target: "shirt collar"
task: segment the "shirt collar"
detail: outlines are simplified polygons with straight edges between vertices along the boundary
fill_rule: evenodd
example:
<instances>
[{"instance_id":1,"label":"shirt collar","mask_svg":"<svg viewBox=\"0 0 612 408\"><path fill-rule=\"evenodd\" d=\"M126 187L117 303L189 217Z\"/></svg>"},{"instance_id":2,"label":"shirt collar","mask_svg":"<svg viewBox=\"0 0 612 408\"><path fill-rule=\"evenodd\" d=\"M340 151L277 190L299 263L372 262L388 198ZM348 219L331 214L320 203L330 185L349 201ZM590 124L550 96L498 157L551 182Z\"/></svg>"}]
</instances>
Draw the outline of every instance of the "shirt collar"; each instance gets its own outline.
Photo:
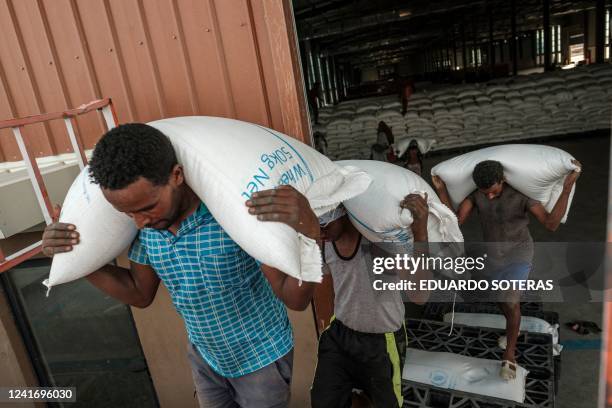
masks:
<instances>
[{"instance_id":1,"label":"shirt collar","mask_svg":"<svg viewBox=\"0 0 612 408\"><path fill-rule=\"evenodd\" d=\"M210 212L203 202L200 202L198 208L184 220L181 223L177 231L177 237L184 235L192 230L196 227L204 223L207 219L211 215Z\"/></svg>"},{"instance_id":2,"label":"shirt collar","mask_svg":"<svg viewBox=\"0 0 612 408\"><path fill-rule=\"evenodd\" d=\"M197 209L185 219L181 223L177 231L176 236L166 229L160 230L150 229L151 231L159 233L167 239L173 242L177 240L181 237L187 234L200 225L201 225L208 221L212 216L210 212L204 203L201 201Z\"/></svg>"}]
</instances>

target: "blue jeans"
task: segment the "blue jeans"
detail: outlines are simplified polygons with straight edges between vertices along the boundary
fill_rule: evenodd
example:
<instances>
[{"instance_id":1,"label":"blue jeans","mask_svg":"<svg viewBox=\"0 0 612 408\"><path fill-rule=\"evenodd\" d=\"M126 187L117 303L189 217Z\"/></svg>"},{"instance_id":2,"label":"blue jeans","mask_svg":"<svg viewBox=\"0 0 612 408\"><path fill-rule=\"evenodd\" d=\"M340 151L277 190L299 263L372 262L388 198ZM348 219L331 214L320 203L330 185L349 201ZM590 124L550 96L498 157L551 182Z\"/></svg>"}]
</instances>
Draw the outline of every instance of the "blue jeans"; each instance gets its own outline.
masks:
<instances>
[{"instance_id":1,"label":"blue jeans","mask_svg":"<svg viewBox=\"0 0 612 408\"><path fill-rule=\"evenodd\" d=\"M290 400L290 389L293 359L293 350L274 362L254 372L235 378L226 378L216 373L203 359L195 346L189 342L188 349L188 358L191 365L193 378L200 407L205 408L287 408Z\"/></svg>"}]
</instances>

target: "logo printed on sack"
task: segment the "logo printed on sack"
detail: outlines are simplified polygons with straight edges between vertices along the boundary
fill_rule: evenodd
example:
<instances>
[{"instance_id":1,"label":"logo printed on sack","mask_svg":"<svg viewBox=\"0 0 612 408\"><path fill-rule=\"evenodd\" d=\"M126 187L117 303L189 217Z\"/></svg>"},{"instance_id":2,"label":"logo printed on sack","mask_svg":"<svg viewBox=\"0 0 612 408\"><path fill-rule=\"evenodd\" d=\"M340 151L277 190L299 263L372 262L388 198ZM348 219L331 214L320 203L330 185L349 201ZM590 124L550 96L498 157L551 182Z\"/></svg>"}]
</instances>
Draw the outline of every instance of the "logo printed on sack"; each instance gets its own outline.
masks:
<instances>
[{"instance_id":1,"label":"logo printed on sack","mask_svg":"<svg viewBox=\"0 0 612 408\"><path fill-rule=\"evenodd\" d=\"M263 127L254 125L268 132L287 145L279 147L270 153L265 153L260 156L261 161L264 165L259 167L257 172L252 177L245 187L245 191L243 191L241 195L248 200L253 193L259 191L261 187L266 187L266 183L272 179L268 171L272 171L278 166L286 165L291 160L296 160L296 156L301 160L301 164L298 162L282 173L274 185L268 187L275 187L279 185L291 184L295 183L308 174L310 182L314 182L314 178L310 169L303 157L299 153L290 143L280 136Z\"/></svg>"},{"instance_id":2,"label":"logo printed on sack","mask_svg":"<svg viewBox=\"0 0 612 408\"><path fill-rule=\"evenodd\" d=\"M266 128L256 125L254 125L264 130L273 135L277 138L283 142L299 157L307 171L311 182L314 182L314 178L312 173L308 165L305 160L297 150L288 142L283 138L275 133Z\"/></svg>"}]
</instances>

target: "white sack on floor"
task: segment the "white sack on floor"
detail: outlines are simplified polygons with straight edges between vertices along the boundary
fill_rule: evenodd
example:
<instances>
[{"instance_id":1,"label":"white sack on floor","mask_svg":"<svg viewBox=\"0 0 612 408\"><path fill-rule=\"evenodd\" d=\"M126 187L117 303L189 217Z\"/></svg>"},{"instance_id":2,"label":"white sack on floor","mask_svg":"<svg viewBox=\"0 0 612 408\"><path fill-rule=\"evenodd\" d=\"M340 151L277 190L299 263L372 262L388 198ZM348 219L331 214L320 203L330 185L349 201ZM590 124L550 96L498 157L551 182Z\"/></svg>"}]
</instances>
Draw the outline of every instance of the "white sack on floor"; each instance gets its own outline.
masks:
<instances>
[{"instance_id":1,"label":"white sack on floor","mask_svg":"<svg viewBox=\"0 0 612 408\"><path fill-rule=\"evenodd\" d=\"M525 387L528 371L522 367L517 366L516 379L509 381L503 380L499 375L501 361L477 358L444 352L429 352L407 347L402 379L435 386L441 388L461 391L523 403L525 398Z\"/></svg>"},{"instance_id":2,"label":"white sack on floor","mask_svg":"<svg viewBox=\"0 0 612 408\"><path fill-rule=\"evenodd\" d=\"M571 162L574 157L562 150L551 146L524 144L511 144L485 148L461 155L438 164L431 170L431 174L439 176L446 184L452 203L456 207L472 192L477 189L472 177L473 168L480 162L486 160L495 160L501 162L507 182L516 189L529 197L542 203L547 211L551 211L562 191L565 177L578 167ZM571 192L566 213L561 222L566 221L574 194L575 186Z\"/></svg>"},{"instance_id":3,"label":"white sack on floor","mask_svg":"<svg viewBox=\"0 0 612 408\"><path fill-rule=\"evenodd\" d=\"M454 313L454 323L478 327L482 327L498 329L506 329L506 317L500 314L480 313L462 313ZM552 336L553 350L553 355L559 355L563 347L559 343L558 324L553 325L542 319L531 316L521 316L520 330L527 332L549 334ZM453 313L446 313L442 319L446 322L451 322Z\"/></svg>"}]
</instances>

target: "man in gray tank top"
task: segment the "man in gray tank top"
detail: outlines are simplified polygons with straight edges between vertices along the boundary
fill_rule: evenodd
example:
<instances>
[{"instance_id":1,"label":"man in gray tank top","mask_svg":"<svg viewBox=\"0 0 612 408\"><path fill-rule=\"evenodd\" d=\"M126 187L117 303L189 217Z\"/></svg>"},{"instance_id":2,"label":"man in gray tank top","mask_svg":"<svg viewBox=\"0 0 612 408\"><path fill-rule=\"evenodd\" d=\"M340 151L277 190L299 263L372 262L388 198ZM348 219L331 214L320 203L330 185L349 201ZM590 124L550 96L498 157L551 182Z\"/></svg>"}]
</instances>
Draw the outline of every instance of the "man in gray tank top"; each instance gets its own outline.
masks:
<instances>
[{"instance_id":1,"label":"man in gray tank top","mask_svg":"<svg viewBox=\"0 0 612 408\"><path fill-rule=\"evenodd\" d=\"M404 404L401 392L401 376L407 343L406 332L404 325L404 305L400 292L395 290L374 290L372 283L372 251L376 251L351 223L342 206L320 218L323 246L322 250L325 264L324 272L331 273L334 290L334 316L330 325L320 336L317 366L311 392L312 408L351 408L352 389L362 389L376 407L400 407ZM411 228L414 239L414 256L427 253L427 226L428 208L425 199L413 193L402 201L401 206L411 211L414 221Z\"/></svg>"},{"instance_id":2,"label":"man in gray tank top","mask_svg":"<svg viewBox=\"0 0 612 408\"><path fill-rule=\"evenodd\" d=\"M577 171L569 172L564 181L563 190L551 212L548 212L540 202L529 198L516 190L505 181L502 163L491 160L487 160L476 164L473 173L473 179L478 189L461 202L457 211L458 221L461 226L475 207L479 214L484 239L487 243L487 262L494 272L488 274L496 279L527 280L532 265L533 251L533 241L528 228L530 213L551 232L558 228L567 208L571 190L581 172ZM520 291L509 290L498 303L506 319L506 335L499 340L500 347L505 348L500 371L500 376L507 381L516 378L516 367L515 350L520 328L521 317L520 302ZM439 177L433 176L432 181L442 202L453 209L445 184ZM574 160L574 164L580 166L580 163Z\"/></svg>"}]
</instances>

